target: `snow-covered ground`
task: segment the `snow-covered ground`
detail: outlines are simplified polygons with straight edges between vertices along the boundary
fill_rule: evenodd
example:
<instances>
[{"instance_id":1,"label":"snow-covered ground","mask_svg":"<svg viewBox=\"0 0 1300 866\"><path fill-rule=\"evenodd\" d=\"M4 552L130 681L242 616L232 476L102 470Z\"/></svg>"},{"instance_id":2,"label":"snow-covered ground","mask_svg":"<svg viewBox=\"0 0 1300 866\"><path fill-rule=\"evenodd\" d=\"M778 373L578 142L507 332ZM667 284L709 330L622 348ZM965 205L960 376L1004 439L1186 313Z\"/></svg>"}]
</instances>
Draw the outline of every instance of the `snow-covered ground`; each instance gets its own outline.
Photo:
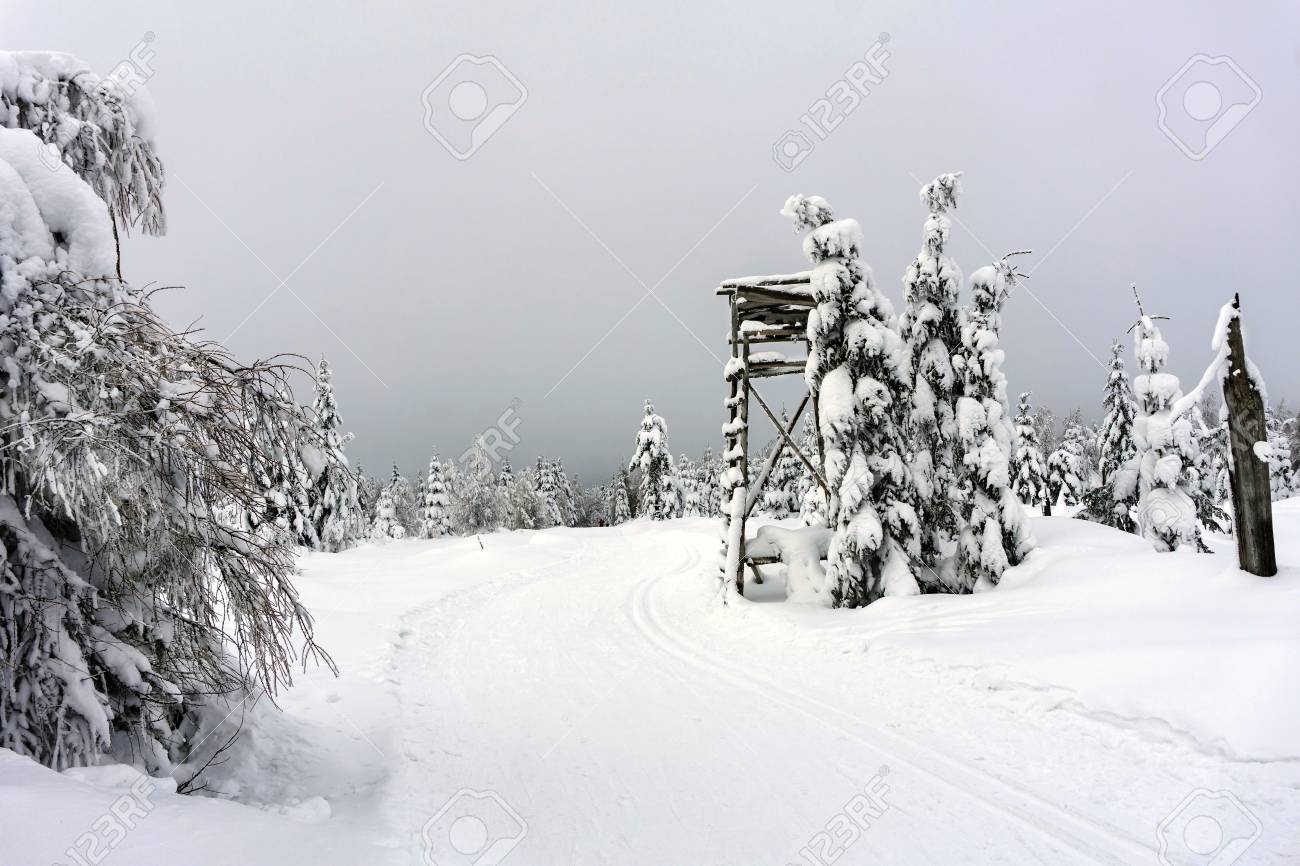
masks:
<instances>
[{"instance_id":1,"label":"snow-covered ground","mask_svg":"<svg viewBox=\"0 0 1300 866\"><path fill-rule=\"evenodd\" d=\"M1220 555L1154 554L1141 539L1063 517L1033 520L1041 548L990 594L887 599L858 611L831 611L807 604L744 601L721 609L713 590L717 523L698 519L595 529L505 533L476 538L401 542L303 558L299 587L342 674L310 670L273 710L263 701L250 711L238 749L211 777L215 798L178 796L120 766L56 773L0 751L0 862L17 866L59 863L311 864L504 863L512 864L1157 863L1162 835L1169 864L1297 862L1300 849L1300 499L1276 508L1282 574L1265 580L1237 572L1231 544L1216 542Z\"/></svg>"}]
</instances>

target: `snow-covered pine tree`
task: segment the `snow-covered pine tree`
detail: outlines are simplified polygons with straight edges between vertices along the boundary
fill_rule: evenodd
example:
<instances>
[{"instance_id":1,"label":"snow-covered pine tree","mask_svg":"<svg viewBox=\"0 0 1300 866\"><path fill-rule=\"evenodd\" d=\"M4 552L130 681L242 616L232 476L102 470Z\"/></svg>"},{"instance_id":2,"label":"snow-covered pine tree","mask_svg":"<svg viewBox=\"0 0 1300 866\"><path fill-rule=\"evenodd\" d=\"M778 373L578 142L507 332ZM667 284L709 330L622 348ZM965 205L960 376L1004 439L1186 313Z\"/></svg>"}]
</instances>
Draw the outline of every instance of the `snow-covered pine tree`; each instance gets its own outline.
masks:
<instances>
[{"instance_id":1,"label":"snow-covered pine tree","mask_svg":"<svg viewBox=\"0 0 1300 866\"><path fill-rule=\"evenodd\" d=\"M459 534L473 534L496 531L503 524L504 503L494 470L493 460L483 437L477 437L463 462L464 476L457 497L453 500L452 523Z\"/></svg>"},{"instance_id":2,"label":"snow-covered pine tree","mask_svg":"<svg viewBox=\"0 0 1300 866\"><path fill-rule=\"evenodd\" d=\"M554 486L558 493L557 502L561 517L560 525L571 527L576 526L578 522L577 494L574 481L568 475L564 466L562 458L556 458L551 464Z\"/></svg>"},{"instance_id":3,"label":"snow-covered pine tree","mask_svg":"<svg viewBox=\"0 0 1300 866\"><path fill-rule=\"evenodd\" d=\"M161 233L161 170L129 106L104 100L84 66L63 54L2 54L0 58L0 109L8 119L0 134L0 357L4 362L0 443L0 660L0 718L0 745L58 769L97 762L104 753L157 773L175 772L212 731L211 718L260 689L272 692L289 681L299 638L313 655L312 624L291 583L292 551L283 533L246 531L228 514L260 510L265 490L259 479L275 474L284 457L311 440L311 420L286 395L290 369L263 363L240 365L217 344L193 342L153 313L147 294L118 279L113 218ZM57 152L23 126L58 140Z\"/></svg>"},{"instance_id":4,"label":"snow-covered pine tree","mask_svg":"<svg viewBox=\"0 0 1300 866\"><path fill-rule=\"evenodd\" d=\"M368 475L359 463L357 469L357 482L358 502L360 509L359 536L368 536L370 525L374 522L376 508L383 483L378 479Z\"/></svg>"},{"instance_id":5,"label":"snow-covered pine tree","mask_svg":"<svg viewBox=\"0 0 1300 866\"><path fill-rule=\"evenodd\" d=\"M315 444L331 458L318 474L308 493L311 521L321 549L331 552L340 551L350 544L357 530L360 508L358 501L357 480L347 469L344 447L351 439L351 434L340 433L341 422L331 380L331 371L327 361L322 357L317 369L312 413Z\"/></svg>"},{"instance_id":6,"label":"snow-covered pine tree","mask_svg":"<svg viewBox=\"0 0 1300 866\"><path fill-rule=\"evenodd\" d=\"M911 452L918 511L923 528L920 557L930 567L923 575L926 590L954 589L946 585L941 562L952 552L960 527L957 476L961 458L956 449L955 406L960 384L951 360L960 348L958 293L962 275L955 262L945 253L952 224L946 213L957 206L960 191L960 172L940 175L921 189L920 196L929 213L924 225L922 249L904 276L905 308L900 320L900 330L907 347L913 379L910 390L911 410L909 421L915 437Z\"/></svg>"},{"instance_id":7,"label":"snow-covered pine tree","mask_svg":"<svg viewBox=\"0 0 1300 866\"><path fill-rule=\"evenodd\" d=\"M1043 508L1045 514L1050 515L1050 503L1047 492L1047 472L1031 407L1031 393L1025 392L1020 395L1014 424L1015 430L1015 447L1012 455L1011 470L1013 491L1024 505Z\"/></svg>"},{"instance_id":8,"label":"snow-covered pine tree","mask_svg":"<svg viewBox=\"0 0 1300 866\"><path fill-rule=\"evenodd\" d=\"M632 519L628 496L628 491L630 480L626 470L622 470L612 477L609 487L608 516L608 523L612 526L627 522Z\"/></svg>"},{"instance_id":9,"label":"snow-covered pine tree","mask_svg":"<svg viewBox=\"0 0 1300 866\"><path fill-rule=\"evenodd\" d=\"M1174 417L1171 410L1182 394L1178 376L1164 372L1169 348L1153 318L1142 312L1139 304L1140 317L1134 329L1135 354L1140 372L1133 382L1140 412L1134 423L1134 440L1137 450L1133 462L1138 481L1139 500L1138 521L1142 533L1158 551L1170 551L1185 545L1193 545L1199 550L1204 550L1195 501L1200 489L1195 467L1197 449L1190 423L1186 417Z\"/></svg>"},{"instance_id":10,"label":"snow-covered pine tree","mask_svg":"<svg viewBox=\"0 0 1300 866\"><path fill-rule=\"evenodd\" d=\"M703 456L697 468L696 488L700 495L702 515L708 517L720 517L722 513L722 497L720 475L722 468L720 459L715 456L711 446L706 446Z\"/></svg>"},{"instance_id":11,"label":"snow-covered pine tree","mask_svg":"<svg viewBox=\"0 0 1300 866\"><path fill-rule=\"evenodd\" d=\"M503 503L502 526L511 529L515 529L517 521L513 513L514 501L513 492L515 484L515 478L508 455L503 457L500 471L498 475L498 485Z\"/></svg>"},{"instance_id":12,"label":"snow-covered pine tree","mask_svg":"<svg viewBox=\"0 0 1300 866\"><path fill-rule=\"evenodd\" d=\"M775 518L782 519L798 513L800 509L801 481L807 470L800 459L787 446L783 450L766 483L762 505L763 511ZM788 413L783 408L781 414L781 422L784 427L789 425Z\"/></svg>"},{"instance_id":13,"label":"snow-covered pine tree","mask_svg":"<svg viewBox=\"0 0 1300 866\"><path fill-rule=\"evenodd\" d=\"M800 474L798 490L799 516L801 523L806 526L826 526L828 502L824 492L806 465L800 460ZM813 465L817 465L819 461L819 453L816 441L816 433L811 413L805 417L804 428L800 443L801 450Z\"/></svg>"},{"instance_id":14,"label":"snow-covered pine tree","mask_svg":"<svg viewBox=\"0 0 1300 866\"><path fill-rule=\"evenodd\" d=\"M412 485L399 470L398 466L394 462L389 481L388 488L397 519L402 525L408 535L414 534L419 522L417 511L418 503Z\"/></svg>"},{"instance_id":15,"label":"snow-covered pine tree","mask_svg":"<svg viewBox=\"0 0 1300 866\"><path fill-rule=\"evenodd\" d=\"M1081 502L1084 491L1082 476L1084 472L1082 465L1085 434L1081 410L1076 409L1067 417L1060 443L1048 458L1048 498L1052 505L1076 506Z\"/></svg>"},{"instance_id":16,"label":"snow-covered pine tree","mask_svg":"<svg viewBox=\"0 0 1300 866\"><path fill-rule=\"evenodd\" d=\"M534 529L544 526L544 510L543 503L537 492L537 482L534 469L529 468L517 476L509 493L508 510L511 529Z\"/></svg>"},{"instance_id":17,"label":"snow-covered pine tree","mask_svg":"<svg viewBox=\"0 0 1300 866\"><path fill-rule=\"evenodd\" d=\"M908 387L906 348L894 326L894 313L888 300L875 286L869 269L860 259L864 240L856 219L834 220L831 207L823 198L797 195L788 198L781 212L804 234L803 250L814 266L810 279L815 305L808 318L809 357L804 378L818 400L819 424L825 448L825 473L832 495L828 510L833 535L828 551L827 586L833 606L863 606L885 595L915 594L919 591L910 560L919 554L920 529L913 503L915 491L905 458Z\"/></svg>"},{"instance_id":18,"label":"snow-covered pine tree","mask_svg":"<svg viewBox=\"0 0 1300 866\"><path fill-rule=\"evenodd\" d=\"M451 532L450 518L451 504L443 465L436 452L431 455L424 485L424 491L417 536L426 539L448 536Z\"/></svg>"},{"instance_id":19,"label":"snow-covered pine tree","mask_svg":"<svg viewBox=\"0 0 1300 866\"><path fill-rule=\"evenodd\" d=\"M375 508L375 515L370 528L370 539L380 542L405 538L406 530L398 517L393 495L393 489L391 485L380 488Z\"/></svg>"},{"instance_id":20,"label":"snow-covered pine tree","mask_svg":"<svg viewBox=\"0 0 1300 866\"><path fill-rule=\"evenodd\" d=\"M1019 275L1005 257L994 264L977 269L971 276L971 301L962 312L961 396L957 403L958 444L963 457L959 477L965 490L957 559L958 590L965 592L996 586L1007 568L1020 564L1035 545L1019 500L1011 487L1010 465L1015 436L1007 404L1005 376L1001 369L1004 353L999 346L1000 310Z\"/></svg>"},{"instance_id":21,"label":"snow-covered pine tree","mask_svg":"<svg viewBox=\"0 0 1300 866\"><path fill-rule=\"evenodd\" d=\"M673 468L672 492L673 496L673 514L679 518L694 518L699 515L699 495L695 490L695 462L683 451L677 457L677 466Z\"/></svg>"},{"instance_id":22,"label":"snow-covered pine tree","mask_svg":"<svg viewBox=\"0 0 1300 866\"><path fill-rule=\"evenodd\" d=\"M628 470L640 470L640 514L655 520L663 520L672 517L671 488L672 458L668 449L666 423L655 411L651 401L646 399L643 418L636 439L636 446Z\"/></svg>"},{"instance_id":23,"label":"snow-covered pine tree","mask_svg":"<svg viewBox=\"0 0 1300 866\"><path fill-rule=\"evenodd\" d=\"M545 528L564 524L561 506L561 495L555 473L553 464L539 455L534 473L537 497L540 503L540 518L536 528Z\"/></svg>"},{"instance_id":24,"label":"snow-covered pine tree","mask_svg":"<svg viewBox=\"0 0 1300 866\"><path fill-rule=\"evenodd\" d=\"M1136 534L1138 529L1133 513L1137 505L1137 477L1130 464L1137 449L1133 439L1133 427L1136 416L1136 406L1123 359L1123 346L1118 340L1112 344L1112 356L1103 402L1106 413L1099 432L1100 459L1099 463L1100 483L1087 490L1083 497L1084 507L1077 516Z\"/></svg>"},{"instance_id":25,"label":"snow-covered pine tree","mask_svg":"<svg viewBox=\"0 0 1300 866\"><path fill-rule=\"evenodd\" d=\"M1291 432L1288 428L1295 423L1285 405L1266 407L1266 429L1268 437L1267 443L1269 458L1271 500L1278 501L1289 498L1300 492L1300 486L1297 482L1297 476L1292 464L1290 451L1291 441Z\"/></svg>"}]
</instances>

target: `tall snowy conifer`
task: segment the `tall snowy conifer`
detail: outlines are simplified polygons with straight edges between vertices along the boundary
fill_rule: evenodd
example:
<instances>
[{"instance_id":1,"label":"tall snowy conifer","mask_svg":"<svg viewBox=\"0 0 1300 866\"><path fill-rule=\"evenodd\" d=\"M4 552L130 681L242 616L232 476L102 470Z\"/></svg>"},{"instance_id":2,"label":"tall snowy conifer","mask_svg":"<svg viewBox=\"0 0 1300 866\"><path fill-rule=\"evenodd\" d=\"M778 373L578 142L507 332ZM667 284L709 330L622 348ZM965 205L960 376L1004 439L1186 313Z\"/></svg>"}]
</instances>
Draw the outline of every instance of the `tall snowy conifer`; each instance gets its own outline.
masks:
<instances>
[{"instance_id":1,"label":"tall snowy conifer","mask_svg":"<svg viewBox=\"0 0 1300 866\"><path fill-rule=\"evenodd\" d=\"M960 191L960 172L940 175L921 189L920 199L930 212L924 225L922 250L904 275L905 308L899 326L907 346L912 377L910 422L914 435L912 457L919 512L925 530L921 542L922 560L937 569L952 550L959 528L957 470L955 406L960 384L951 360L960 348L958 293L962 275L955 262L945 253L952 224L945 212L956 207ZM946 588L938 571L928 571L923 577L927 590Z\"/></svg>"},{"instance_id":2,"label":"tall snowy conifer","mask_svg":"<svg viewBox=\"0 0 1300 866\"><path fill-rule=\"evenodd\" d=\"M1048 497L1053 506L1059 503L1066 506L1078 505L1082 500L1084 489L1083 477L1086 471L1083 463L1085 432L1080 410L1076 409L1067 417L1060 443L1048 458Z\"/></svg>"},{"instance_id":3,"label":"tall snowy conifer","mask_svg":"<svg viewBox=\"0 0 1300 866\"><path fill-rule=\"evenodd\" d=\"M447 488L443 466L436 452L430 458L424 486L424 496L422 504L418 534L420 538L428 539L450 535L450 513L451 503Z\"/></svg>"},{"instance_id":4,"label":"tall snowy conifer","mask_svg":"<svg viewBox=\"0 0 1300 866\"><path fill-rule=\"evenodd\" d=\"M1112 347L1112 358L1103 402L1106 412L1099 434L1100 456L1100 483L1084 494L1085 508L1078 516L1136 534L1138 529L1132 513L1137 504L1137 477L1131 465L1136 448L1133 438L1133 427L1136 416L1136 406L1122 356L1124 347L1117 340Z\"/></svg>"},{"instance_id":5,"label":"tall snowy conifer","mask_svg":"<svg viewBox=\"0 0 1300 866\"><path fill-rule=\"evenodd\" d=\"M997 585L1006 569L1019 564L1034 546L1021 505L1011 487L1010 463L1015 437L1007 405L1005 376L1000 368L1004 355L999 345L1000 311L1018 276L1006 259L974 271L971 277L971 300L962 317L962 394L957 403L958 441L963 458L959 476L966 491L958 549L956 590L966 592Z\"/></svg>"},{"instance_id":6,"label":"tall snowy conifer","mask_svg":"<svg viewBox=\"0 0 1300 866\"><path fill-rule=\"evenodd\" d=\"M335 553L347 547L357 529L360 507L358 503L356 478L348 470L343 450L352 435L340 433L341 422L338 412L328 362L322 358L317 369L312 415L315 446L329 456L308 492L311 521L321 549Z\"/></svg>"},{"instance_id":7,"label":"tall snowy conifer","mask_svg":"<svg viewBox=\"0 0 1300 866\"><path fill-rule=\"evenodd\" d=\"M1170 411L1183 395L1178 376L1163 372L1170 350L1153 318L1142 313L1134 329L1135 353L1141 374L1134 380L1134 389L1141 411L1134 424L1134 439L1137 451L1133 461L1138 482L1138 521L1142 533L1158 551L1171 551L1188 544L1204 551L1195 500L1200 488L1195 466L1198 449L1189 420Z\"/></svg>"},{"instance_id":8,"label":"tall snowy conifer","mask_svg":"<svg viewBox=\"0 0 1300 866\"><path fill-rule=\"evenodd\" d=\"M820 429L825 445L825 473L832 495L828 510L833 536L828 550L827 585L833 606L862 607L885 595L916 594L919 590L909 562L919 551L920 530L912 501L915 493L906 460L905 424L908 401L907 351L894 326L894 313L888 299L875 287L869 267L860 261L863 239L856 219L834 220L831 206L822 198L796 195L789 198L781 212L804 234L803 250L814 266L810 280L815 306L808 315L809 356L804 378L818 399Z\"/></svg>"},{"instance_id":9,"label":"tall snowy conifer","mask_svg":"<svg viewBox=\"0 0 1300 866\"><path fill-rule=\"evenodd\" d=\"M1020 395L1015 420L1015 447L1011 462L1012 489L1024 505L1044 507L1044 514L1051 514L1047 491L1047 472L1030 403L1031 395L1026 391Z\"/></svg>"},{"instance_id":10,"label":"tall snowy conifer","mask_svg":"<svg viewBox=\"0 0 1300 866\"><path fill-rule=\"evenodd\" d=\"M656 520L672 518L671 485L672 459L668 449L666 423L655 411L651 402L646 400L643 418L636 439L636 447L628 467L629 471L640 469L640 504L642 514Z\"/></svg>"}]
</instances>

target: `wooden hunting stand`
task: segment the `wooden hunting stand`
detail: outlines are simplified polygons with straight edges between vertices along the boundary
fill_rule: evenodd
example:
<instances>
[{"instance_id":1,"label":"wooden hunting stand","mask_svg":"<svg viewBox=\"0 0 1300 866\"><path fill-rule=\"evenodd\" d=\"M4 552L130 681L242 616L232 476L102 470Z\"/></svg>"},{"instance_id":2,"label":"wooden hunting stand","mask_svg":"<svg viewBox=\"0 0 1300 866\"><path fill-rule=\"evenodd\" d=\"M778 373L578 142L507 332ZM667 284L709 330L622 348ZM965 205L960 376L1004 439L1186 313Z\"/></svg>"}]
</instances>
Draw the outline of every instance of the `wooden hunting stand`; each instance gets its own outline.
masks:
<instances>
[{"instance_id":1,"label":"wooden hunting stand","mask_svg":"<svg viewBox=\"0 0 1300 866\"><path fill-rule=\"evenodd\" d=\"M726 367L728 423L723 427L726 443L724 459L728 467L723 480L727 498L724 516L722 577L743 594L745 568L749 567L757 584L763 581L757 566L780 561L776 555L747 556L745 524L760 497L774 466L788 446L798 456L829 500L829 489L822 470L824 454L821 436L816 424L817 402L811 392L805 392L787 426L780 420L753 385L753 379L802 374L806 367L808 313L814 306L808 271L795 274L740 278L723 281L716 293L728 298L730 309L730 359ZM748 490L749 412L751 395L776 428L780 438L757 476L752 490ZM816 467L794 440L792 433L809 402L812 401L818 454ZM750 352L752 345L803 344L805 357L790 359L777 351Z\"/></svg>"}]
</instances>

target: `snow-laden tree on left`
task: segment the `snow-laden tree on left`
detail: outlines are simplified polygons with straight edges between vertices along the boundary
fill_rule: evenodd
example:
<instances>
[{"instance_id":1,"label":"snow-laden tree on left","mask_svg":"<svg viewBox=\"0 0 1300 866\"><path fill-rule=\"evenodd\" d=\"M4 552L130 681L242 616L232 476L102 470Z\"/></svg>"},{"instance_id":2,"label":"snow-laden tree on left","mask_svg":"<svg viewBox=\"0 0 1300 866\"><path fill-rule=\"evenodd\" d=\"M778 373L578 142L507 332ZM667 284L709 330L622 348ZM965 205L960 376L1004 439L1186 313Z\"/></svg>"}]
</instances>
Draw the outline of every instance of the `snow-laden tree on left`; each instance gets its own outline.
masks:
<instances>
[{"instance_id":1,"label":"snow-laden tree on left","mask_svg":"<svg viewBox=\"0 0 1300 866\"><path fill-rule=\"evenodd\" d=\"M959 476L965 492L957 560L958 590L966 592L998 585L1006 569L1021 563L1034 545L1021 504L1012 489L1010 467L1015 435L1007 407L1006 380L1001 368L1004 354L999 345L1000 311L1018 275L1006 258L977 270L971 276L971 301L962 316L962 394L957 403L958 444L964 457Z\"/></svg>"},{"instance_id":2,"label":"snow-laden tree on left","mask_svg":"<svg viewBox=\"0 0 1300 866\"><path fill-rule=\"evenodd\" d=\"M918 510L924 529L920 547L923 560L931 568L922 572L927 590L952 589L939 565L952 551L960 528L957 438L955 409L960 383L951 361L961 348L957 297L962 273L946 251L952 223L946 212L956 207L961 190L960 172L940 175L921 189L920 200L928 209L921 250L904 275L905 308L900 319L900 329L907 346L912 377L910 424L914 432L914 445L911 451Z\"/></svg>"},{"instance_id":3,"label":"snow-laden tree on left","mask_svg":"<svg viewBox=\"0 0 1300 866\"><path fill-rule=\"evenodd\" d=\"M643 418L636 439L636 446L628 467L628 471L640 470L640 502L641 514L655 520L663 520L672 517L671 487L672 459L668 448L666 423L660 415L656 414L651 401L646 399Z\"/></svg>"},{"instance_id":4,"label":"snow-laden tree on left","mask_svg":"<svg viewBox=\"0 0 1300 866\"><path fill-rule=\"evenodd\" d=\"M123 222L161 232L161 168L124 107L93 104L92 77L45 73L83 67L73 59L4 54L0 56L0 95L10 128L0 128L0 416L0 658L22 663L0 665L0 745L55 767L94 763L105 753L157 773L174 772L238 701L288 684L300 651L315 655L311 621L292 584L292 539L265 522L252 531L230 517L263 508L263 478L273 475L288 454L315 465L333 458L323 449L303 460L302 449L315 443L311 420L287 395L289 368L264 363L240 364L220 347L174 331L151 310L148 295L117 278L117 254L109 208ZM49 150L33 132L15 126L39 126L42 137L59 136L60 151ZM97 112L113 112L113 123L86 125ZM59 160L78 162L79 176Z\"/></svg>"},{"instance_id":5,"label":"snow-laden tree on left","mask_svg":"<svg viewBox=\"0 0 1300 866\"><path fill-rule=\"evenodd\" d=\"M331 379L331 369L323 357L317 368L314 399L312 408L313 428L318 447L330 455L330 460L322 467L308 491L310 517L319 546L326 551L337 552L348 546L357 534L361 518L357 495L356 479L348 469L343 450L352 437L340 432L341 423Z\"/></svg>"},{"instance_id":6,"label":"snow-laden tree on left","mask_svg":"<svg viewBox=\"0 0 1300 866\"><path fill-rule=\"evenodd\" d=\"M608 524L612 526L627 522L632 518L628 494L629 479L626 470L622 470L613 476L608 487L609 497L607 505L608 511Z\"/></svg>"},{"instance_id":7,"label":"snow-laden tree on left","mask_svg":"<svg viewBox=\"0 0 1300 866\"><path fill-rule=\"evenodd\" d=\"M861 261L863 241L860 225L853 219L834 220L831 206L821 197L792 195L781 211L804 234L803 250L814 266L809 280L816 305L808 314L809 356L804 377L818 402L818 421L825 449L824 468L831 495L827 513L833 533L827 559L827 588L833 606L858 607L884 596L914 594L919 591L910 561L920 553L920 529L913 503L915 491L906 458L907 444L904 430L908 407L908 377L906 347L894 327L894 314L888 299L876 288L869 268Z\"/></svg>"}]
</instances>

